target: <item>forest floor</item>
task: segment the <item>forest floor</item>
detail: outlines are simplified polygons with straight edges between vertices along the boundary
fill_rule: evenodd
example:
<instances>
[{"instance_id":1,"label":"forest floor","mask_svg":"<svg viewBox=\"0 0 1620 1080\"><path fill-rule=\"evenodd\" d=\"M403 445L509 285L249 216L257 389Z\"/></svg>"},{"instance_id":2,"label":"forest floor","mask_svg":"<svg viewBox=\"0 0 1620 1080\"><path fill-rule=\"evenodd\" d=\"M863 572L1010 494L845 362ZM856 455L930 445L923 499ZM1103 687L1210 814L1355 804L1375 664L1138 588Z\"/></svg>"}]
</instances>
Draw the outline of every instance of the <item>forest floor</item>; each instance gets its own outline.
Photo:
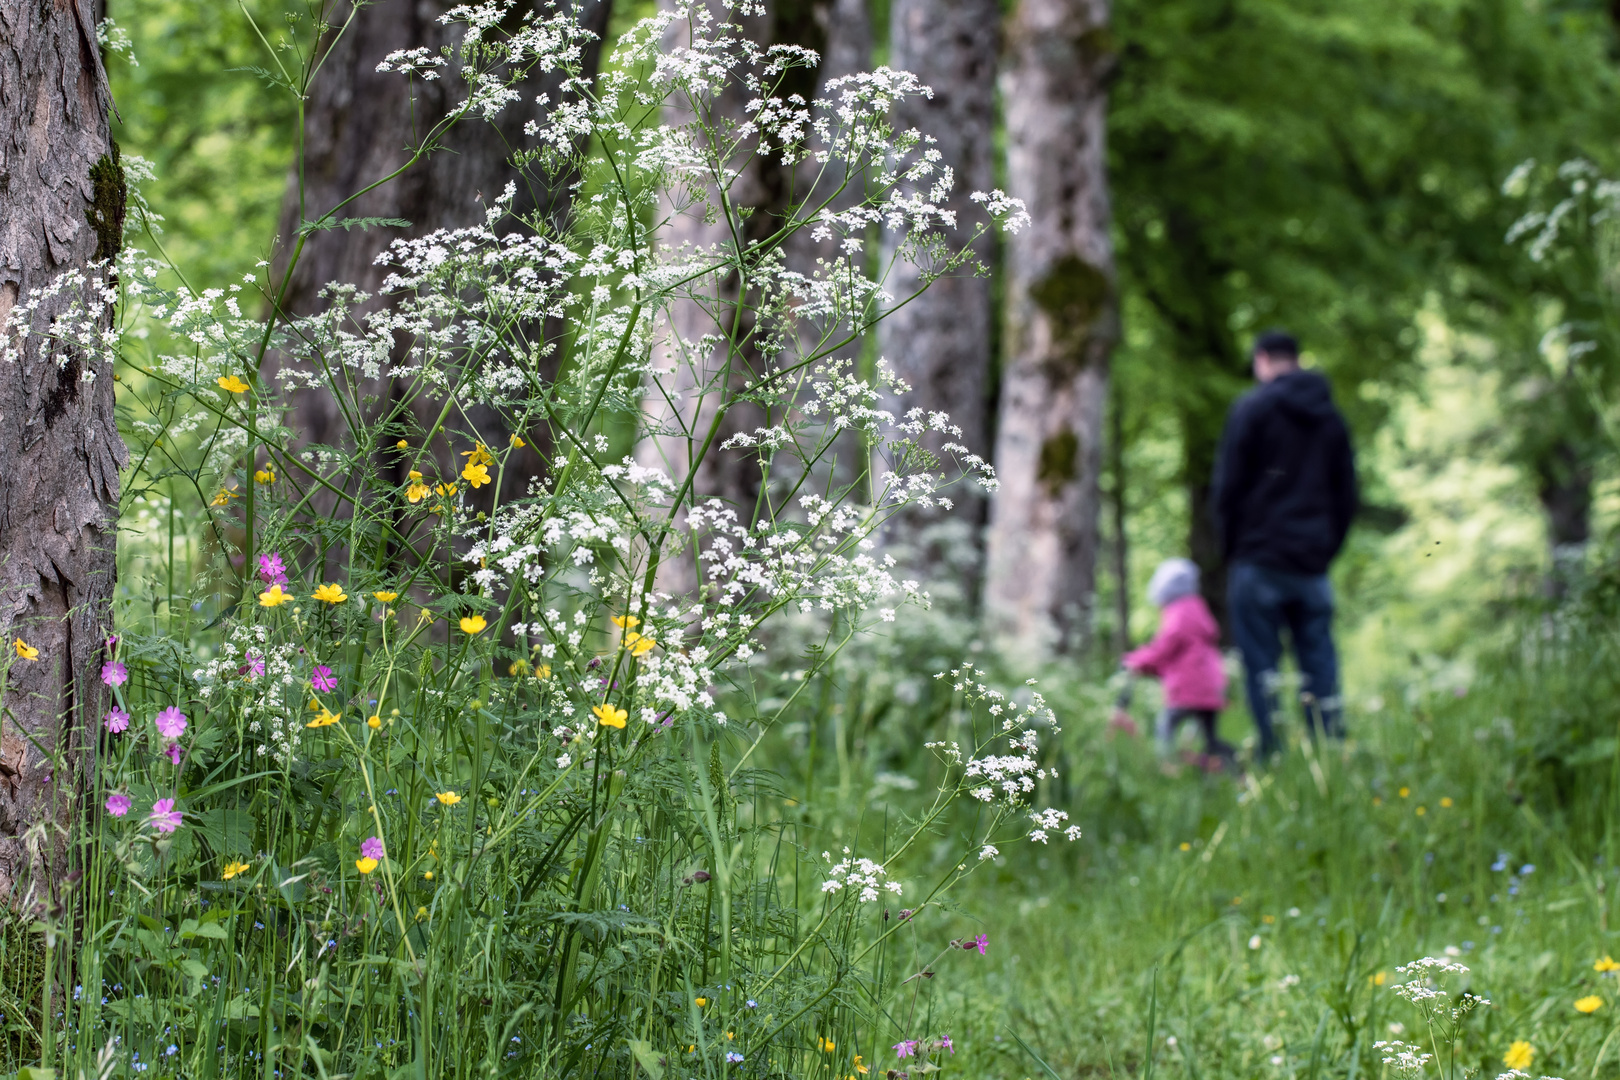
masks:
<instances>
[{"instance_id":1,"label":"forest floor","mask_svg":"<svg viewBox=\"0 0 1620 1080\"><path fill-rule=\"evenodd\" d=\"M1104 736L1072 763L1080 794L1071 810L1087 832L1087 842L1005 855L962 901L963 930L989 935L988 953L951 955L936 977L948 987L934 1024L955 1040L957 1072L974 1078L1168 1074L1200 1078L1391 1075L1378 1041L1403 1040L1437 1056L1446 1076L1506 1073L1505 1057L1534 1074L1589 1078L1620 1073L1620 994L1607 956L1620 950L1608 915L1618 870L1599 830L1554 823L1521 794L1509 752L1513 723L1487 694L1446 694L1355 716L1351 741L1315 749L1298 741L1275 768L1233 779L1186 770L1167 776L1145 742ZM1430 955L1470 969L1438 979L1448 1008L1465 989L1491 1001L1456 1023L1455 1058L1445 1009L1435 1025L1395 992L1399 966Z\"/></svg>"}]
</instances>

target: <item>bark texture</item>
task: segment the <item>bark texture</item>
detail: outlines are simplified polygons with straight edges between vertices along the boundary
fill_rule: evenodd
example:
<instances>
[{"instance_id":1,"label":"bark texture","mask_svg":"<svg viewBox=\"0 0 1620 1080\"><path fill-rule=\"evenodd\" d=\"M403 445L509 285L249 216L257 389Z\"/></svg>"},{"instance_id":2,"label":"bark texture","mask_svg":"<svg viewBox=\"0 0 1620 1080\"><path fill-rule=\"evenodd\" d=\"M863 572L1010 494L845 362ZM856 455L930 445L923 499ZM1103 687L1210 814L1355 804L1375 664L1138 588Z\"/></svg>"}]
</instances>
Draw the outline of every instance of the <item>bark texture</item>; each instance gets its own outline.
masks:
<instances>
[{"instance_id":1,"label":"bark texture","mask_svg":"<svg viewBox=\"0 0 1620 1080\"><path fill-rule=\"evenodd\" d=\"M344 35L332 41L305 108L303 171L291 173L280 233L284 253L294 243L300 221L319 218L345 199L405 164L421 134L456 107L466 93L453 58L460 30L437 21L456 0L386 0L361 8ZM514 210L559 221L568 212L573 176L549 177L537 166L520 171L509 162L515 150L535 144L523 131L525 122L545 119L539 95L558 101L561 74L534 77L492 123L470 116L451 130L444 147L401 175L348 205L339 218L396 218L410 222L410 227L351 232L340 229L313 232L303 247L284 307L293 314L313 314L326 307L319 291L329 282L344 282L374 294L387 274L373 260L394 238L483 223L487 206L512 181L519 187ZM301 443L339 445L347 431L330 393L303 390L295 395L291 423ZM453 59L442 78L431 82L376 71L377 63L394 50L424 48L435 55L448 45ZM612 0L580 0L575 6L580 23L599 38L584 58L587 76L596 72ZM526 476L539 475L550 447L527 431L528 448L514 455L508 467L508 492L522 493ZM493 426L492 416L470 418L497 441L510 434ZM384 402L392 390L382 378L364 391ZM349 14L345 4L330 19L338 27ZM542 4L532 2L515 7L513 18ZM546 327L548 340L559 340L562 327Z\"/></svg>"},{"instance_id":2,"label":"bark texture","mask_svg":"<svg viewBox=\"0 0 1620 1080\"><path fill-rule=\"evenodd\" d=\"M760 374L762 357L748 340L754 325L747 304L737 319L738 291L748 286L731 273L694 290L711 296L711 301L681 300L670 306L666 323L656 330L654 366L678 371L647 397L648 421L666 431L637 447L638 461L683 480L696 468L691 487L697 499L720 498L749 521L759 496L761 471L756 453L746 448L718 449L729 436L761 426L765 418L753 405L735 404L720 416L725 391L737 389ZM702 204L682 210L667 202L662 211L670 219L659 240L675 248L722 249L768 238L805 198L816 177L813 161L786 168L777 157L752 156L752 143L743 144L731 166L738 173L725 193L733 206L750 212L728 223L723 216L706 215ZM776 93L811 98L830 79L863 70L870 53L870 28L864 0L774 0L763 15L736 17L746 36L760 46L792 42L818 51L822 60L814 70L794 69ZM703 106L702 122L722 133L747 121L748 94L738 81ZM659 567L658 588L677 595L690 592L698 583L695 553L690 549ZM818 253L806 230L788 239L784 255L790 267L809 273ZM671 102L663 110L666 124L685 125L696 119L687 102ZM671 25L665 48L684 47L690 30L683 22ZM849 189L833 203L835 209L854 204L863 194ZM722 339L717 347L699 348L705 335ZM720 424L706 453L702 450L718 415ZM710 187L709 204L718 208L718 193ZM732 350L725 342L733 339L744 344ZM810 197L825 201L827 188ZM726 17L716 6L716 20Z\"/></svg>"},{"instance_id":3,"label":"bark texture","mask_svg":"<svg viewBox=\"0 0 1620 1080\"><path fill-rule=\"evenodd\" d=\"M988 539L985 604L990 631L1002 644L1030 660L1047 651L1072 652L1087 643L1098 550L1101 453L1110 350L1119 333L1104 154L1106 77L1113 65L1106 0L1020 0L1009 30L1009 58L1004 87L1009 192L1026 201L1033 223L1007 241L1007 344L995 459L1001 486L994 499Z\"/></svg>"},{"instance_id":4,"label":"bark texture","mask_svg":"<svg viewBox=\"0 0 1620 1080\"><path fill-rule=\"evenodd\" d=\"M890 11L890 67L911 71L934 92L932 98L916 98L897 105L893 119L896 131L914 130L934 139L941 165L955 172L950 204L957 212L957 233L964 240L989 219L969 195L996 187L994 172L995 86L1001 16L997 0L895 0ZM898 413L914 408L945 412L964 434L959 441L974 453L989 457L989 388L992 354L993 305L990 279L966 271L935 281L923 294L890 314L878 327L878 352L913 390L883 406ZM901 564L925 577L938 600L953 583L961 587L957 598L972 605L977 595L986 500L982 488L965 481L948 492L953 509L908 510L891 522L884 541ZM913 294L922 282L918 267L901 259L892 271L886 291L900 300ZM993 237L987 232L974 244L974 254L987 265L993 258ZM884 266L888 266L895 250L892 237L885 245ZM936 453L943 438L924 442Z\"/></svg>"},{"instance_id":5,"label":"bark texture","mask_svg":"<svg viewBox=\"0 0 1620 1080\"><path fill-rule=\"evenodd\" d=\"M0 895L12 903L45 901L66 867L66 832L92 751L105 693L97 674L111 614L119 469L128 459L115 422L111 363L32 337L0 385L0 622L4 626L6 718L0 720ZM0 321L35 291L73 270L99 277L92 264L116 255L121 245L126 189L106 120L110 97L96 45L90 0L31 0L0 5ZM36 332L69 306L70 296L58 296L35 311ZM20 638L39 652L36 660L20 658L14 643Z\"/></svg>"}]
</instances>

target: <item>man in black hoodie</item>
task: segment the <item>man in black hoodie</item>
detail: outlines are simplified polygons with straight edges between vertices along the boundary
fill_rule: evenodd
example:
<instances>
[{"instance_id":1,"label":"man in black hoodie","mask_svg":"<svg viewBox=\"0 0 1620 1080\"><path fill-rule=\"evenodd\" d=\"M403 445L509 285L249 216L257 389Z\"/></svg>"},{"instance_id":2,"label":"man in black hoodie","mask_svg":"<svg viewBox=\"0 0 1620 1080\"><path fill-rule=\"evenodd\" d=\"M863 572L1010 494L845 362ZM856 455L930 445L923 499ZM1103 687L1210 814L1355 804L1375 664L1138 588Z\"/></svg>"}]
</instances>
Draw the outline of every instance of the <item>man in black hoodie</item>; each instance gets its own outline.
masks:
<instances>
[{"instance_id":1,"label":"man in black hoodie","mask_svg":"<svg viewBox=\"0 0 1620 1080\"><path fill-rule=\"evenodd\" d=\"M1253 351L1253 370L1260 385L1233 405L1223 435L1214 477L1213 507L1228 567L1228 612L1232 634L1243 658L1248 699L1258 730L1261 756L1268 756L1281 748L1272 723L1282 645L1280 630L1287 625L1303 683L1301 693L1307 724L1335 737L1342 734L1337 658L1331 634L1334 597L1325 571L1342 546L1358 503L1353 454L1345 421L1333 403L1329 383L1321 374L1299 368L1297 341L1286 333L1271 331L1258 336Z\"/></svg>"}]
</instances>

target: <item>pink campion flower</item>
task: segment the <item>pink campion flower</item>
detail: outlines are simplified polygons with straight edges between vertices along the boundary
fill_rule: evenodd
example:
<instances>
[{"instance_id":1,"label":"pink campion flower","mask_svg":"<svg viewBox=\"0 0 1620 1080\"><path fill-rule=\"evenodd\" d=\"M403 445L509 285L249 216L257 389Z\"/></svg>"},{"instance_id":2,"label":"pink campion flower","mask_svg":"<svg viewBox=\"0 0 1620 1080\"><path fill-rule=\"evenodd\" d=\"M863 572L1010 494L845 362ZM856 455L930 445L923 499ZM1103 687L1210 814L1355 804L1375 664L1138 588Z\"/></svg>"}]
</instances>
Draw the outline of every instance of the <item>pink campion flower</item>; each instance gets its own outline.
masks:
<instances>
[{"instance_id":1,"label":"pink campion flower","mask_svg":"<svg viewBox=\"0 0 1620 1080\"><path fill-rule=\"evenodd\" d=\"M128 672L125 664L115 660L109 660L104 663L101 670L101 680L110 687L119 687L128 681Z\"/></svg>"},{"instance_id":2,"label":"pink campion flower","mask_svg":"<svg viewBox=\"0 0 1620 1080\"><path fill-rule=\"evenodd\" d=\"M153 828L162 833L172 833L182 824L182 812L174 809L175 799L160 799L155 801L153 808L148 819Z\"/></svg>"},{"instance_id":3,"label":"pink campion flower","mask_svg":"<svg viewBox=\"0 0 1620 1080\"><path fill-rule=\"evenodd\" d=\"M899 1060L915 1055L919 1044L917 1040L903 1040L893 1046Z\"/></svg>"},{"instance_id":4,"label":"pink campion flower","mask_svg":"<svg viewBox=\"0 0 1620 1080\"><path fill-rule=\"evenodd\" d=\"M311 679L311 685L318 692L329 692L337 688L337 680L331 668L325 665L317 665L314 669Z\"/></svg>"},{"instance_id":5,"label":"pink campion flower","mask_svg":"<svg viewBox=\"0 0 1620 1080\"><path fill-rule=\"evenodd\" d=\"M120 639L118 635L114 634L108 636L105 640L105 649L109 652L113 651Z\"/></svg>"},{"instance_id":6,"label":"pink campion flower","mask_svg":"<svg viewBox=\"0 0 1620 1080\"><path fill-rule=\"evenodd\" d=\"M240 670L240 674L245 675L251 679L262 677L265 673L265 662L263 657L251 652L247 652L244 657L245 663Z\"/></svg>"},{"instance_id":7,"label":"pink campion flower","mask_svg":"<svg viewBox=\"0 0 1620 1080\"><path fill-rule=\"evenodd\" d=\"M259 575L267 586L281 585L286 587L289 583L285 565L278 552L259 555Z\"/></svg>"},{"instance_id":8,"label":"pink campion flower","mask_svg":"<svg viewBox=\"0 0 1620 1080\"><path fill-rule=\"evenodd\" d=\"M954 1056L954 1046L950 1037L947 1035L939 1038L939 1048L949 1051Z\"/></svg>"},{"instance_id":9,"label":"pink campion flower","mask_svg":"<svg viewBox=\"0 0 1620 1080\"><path fill-rule=\"evenodd\" d=\"M965 943L963 948L976 948L981 955L985 955L987 951L988 941L987 935L981 933L975 938Z\"/></svg>"},{"instance_id":10,"label":"pink campion flower","mask_svg":"<svg viewBox=\"0 0 1620 1080\"><path fill-rule=\"evenodd\" d=\"M110 732L115 734L123 732L128 728L131 718L130 714L115 705L104 717L104 727Z\"/></svg>"},{"instance_id":11,"label":"pink campion flower","mask_svg":"<svg viewBox=\"0 0 1620 1080\"><path fill-rule=\"evenodd\" d=\"M105 807L107 813L116 818L120 818L126 815L131 807L131 799L126 793L114 792L107 797Z\"/></svg>"},{"instance_id":12,"label":"pink campion flower","mask_svg":"<svg viewBox=\"0 0 1620 1080\"><path fill-rule=\"evenodd\" d=\"M168 739L176 739L184 732L187 726L187 719L184 713L176 706L169 706L158 713L155 722L159 734Z\"/></svg>"},{"instance_id":13,"label":"pink campion flower","mask_svg":"<svg viewBox=\"0 0 1620 1080\"><path fill-rule=\"evenodd\" d=\"M360 848L362 858L367 858L381 861L384 857L384 847L381 839L374 836L363 841Z\"/></svg>"},{"instance_id":14,"label":"pink campion flower","mask_svg":"<svg viewBox=\"0 0 1620 1080\"><path fill-rule=\"evenodd\" d=\"M183 758L183 751L178 742L170 742L164 754L166 755L173 765L178 766L181 762Z\"/></svg>"}]
</instances>

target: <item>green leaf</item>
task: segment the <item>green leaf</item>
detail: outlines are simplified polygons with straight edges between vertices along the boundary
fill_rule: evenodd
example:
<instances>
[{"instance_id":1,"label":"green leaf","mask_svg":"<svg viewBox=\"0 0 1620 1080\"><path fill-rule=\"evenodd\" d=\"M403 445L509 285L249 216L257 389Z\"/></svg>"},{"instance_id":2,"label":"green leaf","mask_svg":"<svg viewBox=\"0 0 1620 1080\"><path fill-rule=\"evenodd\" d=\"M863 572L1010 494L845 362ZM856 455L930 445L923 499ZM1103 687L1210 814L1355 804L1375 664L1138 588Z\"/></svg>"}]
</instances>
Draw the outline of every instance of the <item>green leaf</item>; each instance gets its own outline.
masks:
<instances>
[{"instance_id":1,"label":"green leaf","mask_svg":"<svg viewBox=\"0 0 1620 1080\"><path fill-rule=\"evenodd\" d=\"M649 1042L642 1040L629 1040L629 1048L642 1068L652 1080L662 1080L664 1068L659 1055L655 1051Z\"/></svg>"},{"instance_id":2,"label":"green leaf","mask_svg":"<svg viewBox=\"0 0 1620 1080\"><path fill-rule=\"evenodd\" d=\"M391 228L409 228L412 222L398 218L370 217L358 217L339 220L304 221L300 226L300 231L304 233L333 230L342 227L346 232L356 229L367 230L380 227Z\"/></svg>"}]
</instances>

